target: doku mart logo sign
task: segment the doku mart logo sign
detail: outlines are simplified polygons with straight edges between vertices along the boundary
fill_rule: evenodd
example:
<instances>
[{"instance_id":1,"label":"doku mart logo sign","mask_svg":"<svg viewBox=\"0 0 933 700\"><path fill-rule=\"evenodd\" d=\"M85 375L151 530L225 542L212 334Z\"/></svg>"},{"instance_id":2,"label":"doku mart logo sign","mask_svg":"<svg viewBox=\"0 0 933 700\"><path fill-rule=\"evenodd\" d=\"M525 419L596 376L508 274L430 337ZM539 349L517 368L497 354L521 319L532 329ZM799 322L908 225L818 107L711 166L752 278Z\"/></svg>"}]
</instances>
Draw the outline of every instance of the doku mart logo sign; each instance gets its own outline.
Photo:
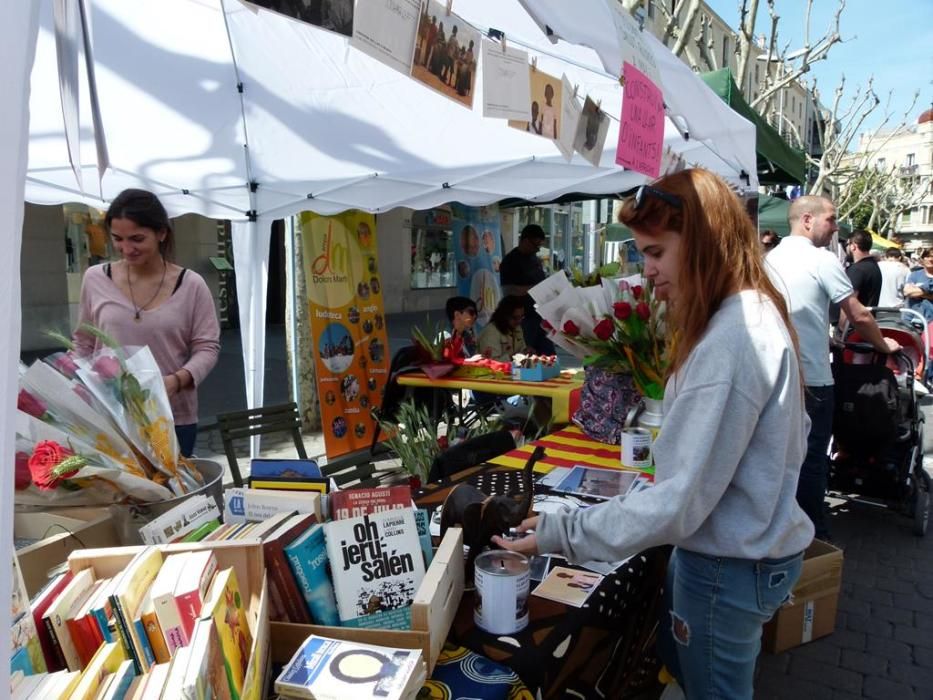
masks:
<instances>
[{"instance_id":1,"label":"doku mart logo sign","mask_svg":"<svg viewBox=\"0 0 933 700\"><path fill-rule=\"evenodd\" d=\"M304 248L308 295L311 301L319 306L334 309L348 305L356 294L356 287L363 274L363 263L360 243L368 244L372 238L371 226L363 218L370 218L360 214L348 214L336 217L322 217L302 212L300 219Z\"/></svg>"}]
</instances>

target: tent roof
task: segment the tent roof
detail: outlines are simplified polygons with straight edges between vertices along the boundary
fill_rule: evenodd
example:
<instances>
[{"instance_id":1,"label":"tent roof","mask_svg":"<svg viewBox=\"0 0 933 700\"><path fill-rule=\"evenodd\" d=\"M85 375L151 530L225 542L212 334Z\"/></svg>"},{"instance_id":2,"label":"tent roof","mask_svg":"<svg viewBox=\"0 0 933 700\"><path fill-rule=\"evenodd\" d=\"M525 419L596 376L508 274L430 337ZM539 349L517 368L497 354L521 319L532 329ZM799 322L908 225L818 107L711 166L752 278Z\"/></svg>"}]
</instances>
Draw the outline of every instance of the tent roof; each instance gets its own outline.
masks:
<instances>
[{"instance_id":1,"label":"tent roof","mask_svg":"<svg viewBox=\"0 0 933 700\"><path fill-rule=\"evenodd\" d=\"M793 149L766 120L748 105L735 83L730 68L724 68L720 70L699 74L703 81L732 108L755 125L757 138L758 169L759 181L763 184L805 184L805 159L801 153Z\"/></svg>"},{"instance_id":2,"label":"tent roof","mask_svg":"<svg viewBox=\"0 0 933 700\"><path fill-rule=\"evenodd\" d=\"M545 202L572 191L595 195L617 193L647 180L614 164L622 91L594 50L562 41L555 46L516 0L458 0L454 11L480 29L494 27L505 31L513 46L524 43L538 59L538 68L558 76L564 73L613 118L600 167L593 167L577 154L568 164L551 141L507 127L506 121L482 117L482 61L478 69L475 107L469 110L349 46L347 38L234 0L161 0L157 3L128 3L117 0L96 0L91 6L97 85L111 166L99 185L86 84L82 81L80 147L84 190L78 185L69 160L59 88L51 3L42 3L36 58L31 79L29 157L26 200L46 204L79 200L102 208L121 190L135 185L156 191L172 215L188 212L245 221L249 212L278 218L306 209L329 215L352 207L378 213L402 205L422 209L452 200L478 206L508 197ZM676 123L666 118L665 140L691 164L709 168L737 184L747 185L740 173L754 169L753 128L706 91L699 80L659 42L652 43ZM605 11L605 0L581 0L583 10Z\"/></svg>"}]
</instances>

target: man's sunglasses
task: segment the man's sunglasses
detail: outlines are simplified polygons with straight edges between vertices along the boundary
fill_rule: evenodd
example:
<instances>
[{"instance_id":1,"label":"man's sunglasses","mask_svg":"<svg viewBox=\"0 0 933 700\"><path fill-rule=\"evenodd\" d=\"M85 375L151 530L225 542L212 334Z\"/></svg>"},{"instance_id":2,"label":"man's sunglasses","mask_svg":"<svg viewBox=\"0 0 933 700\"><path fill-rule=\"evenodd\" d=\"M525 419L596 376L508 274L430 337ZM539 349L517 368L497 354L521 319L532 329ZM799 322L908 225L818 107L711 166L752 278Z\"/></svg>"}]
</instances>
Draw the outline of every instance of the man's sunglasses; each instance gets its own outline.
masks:
<instances>
[{"instance_id":1,"label":"man's sunglasses","mask_svg":"<svg viewBox=\"0 0 933 700\"><path fill-rule=\"evenodd\" d=\"M683 207L681 198L676 195L672 194L648 185L642 185L637 188L633 196L633 209L638 210L643 206L648 196L652 196L679 210Z\"/></svg>"}]
</instances>

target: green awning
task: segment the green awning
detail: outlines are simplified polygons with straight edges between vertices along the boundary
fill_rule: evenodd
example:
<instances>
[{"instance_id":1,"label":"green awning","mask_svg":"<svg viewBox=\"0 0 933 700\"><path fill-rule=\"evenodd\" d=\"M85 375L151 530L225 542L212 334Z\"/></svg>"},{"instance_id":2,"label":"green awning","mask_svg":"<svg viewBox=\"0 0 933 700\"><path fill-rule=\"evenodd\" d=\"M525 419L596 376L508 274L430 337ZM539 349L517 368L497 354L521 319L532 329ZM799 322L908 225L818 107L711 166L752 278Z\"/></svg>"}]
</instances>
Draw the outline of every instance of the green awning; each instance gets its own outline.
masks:
<instances>
[{"instance_id":1,"label":"green awning","mask_svg":"<svg viewBox=\"0 0 933 700\"><path fill-rule=\"evenodd\" d=\"M783 199L762 194L758 194L758 227L759 231L763 231L767 229L773 230L781 237L787 236L790 232L787 214L789 206L789 202Z\"/></svg>"},{"instance_id":2,"label":"green awning","mask_svg":"<svg viewBox=\"0 0 933 700\"><path fill-rule=\"evenodd\" d=\"M630 229L622 223L611 223L606 225L605 234L605 238L606 242L622 242L633 239L633 235Z\"/></svg>"},{"instance_id":3,"label":"green awning","mask_svg":"<svg viewBox=\"0 0 933 700\"><path fill-rule=\"evenodd\" d=\"M756 112L748 105L734 81L730 69L726 68L720 70L699 74L705 83L736 112L756 125L756 148L758 156L758 176L760 184L804 184L806 167L803 154L794 149Z\"/></svg>"}]
</instances>

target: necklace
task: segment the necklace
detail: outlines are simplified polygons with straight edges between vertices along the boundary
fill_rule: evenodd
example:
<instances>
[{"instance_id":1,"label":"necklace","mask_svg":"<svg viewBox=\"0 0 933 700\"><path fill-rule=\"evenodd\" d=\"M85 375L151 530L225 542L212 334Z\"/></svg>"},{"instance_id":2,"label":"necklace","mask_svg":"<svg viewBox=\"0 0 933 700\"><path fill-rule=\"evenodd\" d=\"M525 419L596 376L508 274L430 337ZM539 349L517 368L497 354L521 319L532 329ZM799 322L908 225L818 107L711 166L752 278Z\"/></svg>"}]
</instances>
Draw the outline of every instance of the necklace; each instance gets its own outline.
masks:
<instances>
[{"instance_id":1,"label":"necklace","mask_svg":"<svg viewBox=\"0 0 933 700\"><path fill-rule=\"evenodd\" d=\"M150 305L157 297L161 291L165 278L167 266L163 257L163 270L159 285L156 291L150 299L144 304L140 306L136 305L131 281L129 271L129 267L126 268L127 280L132 304L134 308L134 319L137 323L141 321L140 312Z\"/></svg>"}]
</instances>

